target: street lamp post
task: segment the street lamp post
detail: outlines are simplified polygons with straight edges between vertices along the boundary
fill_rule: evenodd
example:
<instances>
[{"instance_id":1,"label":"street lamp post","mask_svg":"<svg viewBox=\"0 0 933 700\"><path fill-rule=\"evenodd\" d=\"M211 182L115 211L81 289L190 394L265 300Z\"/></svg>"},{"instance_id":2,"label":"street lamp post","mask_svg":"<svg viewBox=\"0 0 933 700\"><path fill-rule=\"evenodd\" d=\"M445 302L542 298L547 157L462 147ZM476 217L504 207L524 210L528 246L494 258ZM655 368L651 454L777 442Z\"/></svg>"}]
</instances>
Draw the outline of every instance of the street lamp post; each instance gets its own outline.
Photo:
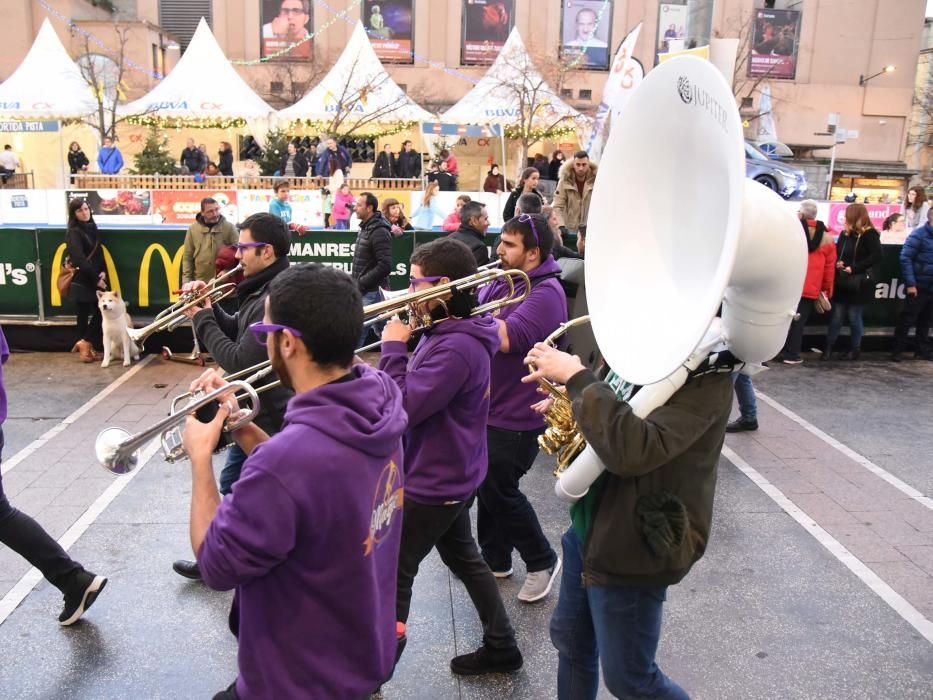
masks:
<instances>
[{"instance_id":1,"label":"street lamp post","mask_svg":"<svg viewBox=\"0 0 933 700\"><path fill-rule=\"evenodd\" d=\"M874 78L884 74L893 72L896 70L896 66L892 65L886 65L882 70L874 74L867 77L863 75L859 75L859 87L864 86L866 83Z\"/></svg>"}]
</instances>

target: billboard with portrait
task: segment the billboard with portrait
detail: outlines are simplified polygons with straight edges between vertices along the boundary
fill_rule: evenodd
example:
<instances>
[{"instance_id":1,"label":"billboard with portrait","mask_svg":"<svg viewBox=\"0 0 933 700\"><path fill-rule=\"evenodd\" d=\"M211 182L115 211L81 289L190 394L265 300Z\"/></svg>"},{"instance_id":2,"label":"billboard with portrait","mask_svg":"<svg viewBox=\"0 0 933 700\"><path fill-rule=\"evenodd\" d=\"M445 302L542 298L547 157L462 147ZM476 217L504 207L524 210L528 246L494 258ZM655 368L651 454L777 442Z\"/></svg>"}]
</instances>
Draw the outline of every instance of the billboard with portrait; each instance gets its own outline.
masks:
<instances>
[{"instance_id":1,"label":"billboard with portrait","mask_svg":"<svg viewBox=\"0 0 933 700\"><path fill-rule=\"evenodd\" d=\"M514 24L515 0L463 0L463 29L461 51L461 63L466 64L490 64L494 61L509 35Z\"/></svg>"},{"instance_id":2,"label":"billboard with portrait","mask_svg":"<svg viewBox=\"0 0 933 700\"><path fill-rule=\"evenodd\" d=\"M799 36L800 12L791 10L756 10L754 20L752 42L747 75L751 77L765 76L777 79L795 79Z\"/></svg>"},{"instance_id":3,"label":"billboard with portrait","mask_svg":"<svg viewBox=\"0 0 933 700\"><path fill-rule=\"evenodd\" d=\"M303 61L312 59L312 40L309 39L313 24L313 0L261 0L261 57L272 60L295 61Z\"/></svg>"},{"instance_id":4,"label":"billboard with portrait","mask_svg":"<svg viewBox=\"0 0 933 700\"><path fill-rule=\"evenodd\" d=\"M687 25L688 9L686 5L666 3L660 3L659 10L657 45L659 54L667 54L671 49L678 50L683 47L677 43L685 41L687 35L686 31ZM675 41L674 47L670 45Z\"/></svg>"},{"instance_id":5,"label":"billboard with portrait","mask_svg":"<svg viewBox=\"0 0 933 700\"><path fill-rule=\"evenodd\" d=\"M362 21L376 54L381 61L395 63L413 63L413 40L414 0L364 0L362 7Z\"/></svg>"},{"instance_id":6,"label":"billboard with portrait","mask_svg":"<svg viewBox=\"0 0 933 700\"><path fill-rule=\"evenodd\" d=\"M563 0L561 23L561 54L563 59L573 61L581 68L608 70L610 62L609 49L611 41L612 3L605 0Z\"/></svg>"}]
</instances>

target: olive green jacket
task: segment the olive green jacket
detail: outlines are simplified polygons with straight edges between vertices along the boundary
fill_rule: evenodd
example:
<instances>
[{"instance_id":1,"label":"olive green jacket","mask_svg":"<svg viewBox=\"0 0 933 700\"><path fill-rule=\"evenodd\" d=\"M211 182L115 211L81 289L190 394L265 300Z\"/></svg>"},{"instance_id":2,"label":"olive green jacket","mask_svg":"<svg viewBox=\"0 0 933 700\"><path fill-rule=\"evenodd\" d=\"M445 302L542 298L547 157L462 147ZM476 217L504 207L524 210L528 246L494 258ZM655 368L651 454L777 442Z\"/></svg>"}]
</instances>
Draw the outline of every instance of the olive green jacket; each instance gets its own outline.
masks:
<instances>
[{"instance_id":1,"label":"olive green jacket","mask_svg":"<svg viewBox=\"0 0 933 700\"><path fill-rule=\"evenodd\" d=\"M216 274L215 261L221 248L228 245L235 245L238 240L238 232L234 225L221 216L218 222L209 228L205 223L199 213L196 220L185 234L182 271L182 283L198 280L206 282L210 281Z\"/></svg>"}]
</instances>

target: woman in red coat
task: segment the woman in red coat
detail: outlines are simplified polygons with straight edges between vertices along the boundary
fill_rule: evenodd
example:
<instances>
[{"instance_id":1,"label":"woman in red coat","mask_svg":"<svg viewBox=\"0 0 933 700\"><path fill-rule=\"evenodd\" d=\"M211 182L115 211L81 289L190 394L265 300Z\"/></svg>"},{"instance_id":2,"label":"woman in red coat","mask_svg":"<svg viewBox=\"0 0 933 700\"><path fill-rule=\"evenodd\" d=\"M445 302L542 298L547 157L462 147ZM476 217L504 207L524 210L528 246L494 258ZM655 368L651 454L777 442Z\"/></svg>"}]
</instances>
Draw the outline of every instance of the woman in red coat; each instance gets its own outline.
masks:
<instances>
[{"instance_id":1,"label":"woman in red coat","mask_svg":"<svg viewBox=\"0 0 933 700\"><path fill-rule=\"evenodd\" d=\"M803 289L797 310L798 318L791 324L782 354L782 362L793 365L802 363L801 350L804 330L811 311L815 309L815 302L822 292L828 298L832 298L835 273L836 250L835 243L822 221L816 220L817 204L812 200L804 200L800 206L799 215L808 246L808 265Z\"/></svg>"}]
</instances>

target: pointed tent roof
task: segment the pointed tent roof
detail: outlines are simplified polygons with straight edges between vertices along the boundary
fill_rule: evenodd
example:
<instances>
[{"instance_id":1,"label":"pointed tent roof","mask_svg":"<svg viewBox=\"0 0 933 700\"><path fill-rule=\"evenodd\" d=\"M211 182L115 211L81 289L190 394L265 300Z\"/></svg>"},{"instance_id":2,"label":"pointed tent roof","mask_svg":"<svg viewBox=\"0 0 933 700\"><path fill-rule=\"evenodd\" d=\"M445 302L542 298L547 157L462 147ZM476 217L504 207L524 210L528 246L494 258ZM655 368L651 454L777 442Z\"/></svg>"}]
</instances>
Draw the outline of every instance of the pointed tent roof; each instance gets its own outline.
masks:
<instances>
[{"instance_id":1,"label":"pointed tent roof","mask_svg":"<svg viewBox=\"0 0 933 700\"><path fill-rule=\"evenodd\" d=\"M173 70L151 91L143 97L120 108L122 114L144 114L140 121L170 126L179 122L197 125L197 121L203 121L205 126L214 126L221 122L240 119L244 120L265 118L274 110L254 92L232 66L218 44L206 21L202 18L186 50Z\"/></svg>"},{"instance_id":2,"label":"pointed tent roof","mask_svg":"<svg viewBox=\"0 0 933 700\"><path fill-rule=\"evenodd\" d=\"M287 123L298 120L326 123L332 122L340 104L352 112L343 123L349 125L362 123L371 130L373 126L430 120L435 119L432 115L409 98L389 75L376 55L361 22L358 21L346 48L326 76L297 103L281 110L276 115L280 121Z\"/></svg>"},{"instance_id":3,"label":"pointed tent roof","mask_svg":"<svg viewBox=\"0 0 933 700\"><path fill-rule=\"evenodd\" d=\"M0 85L0 117L18 119L63 119L76 118L88 115L97 109L97 103L90 87L82 76L79 68L69 55L52 27L49 19L45 18L33 44L23 61L12 75Z\"/></svg>"},{"instance_id":4,"label":"pointed tent roof","mask_svg":"<svg viewBox=\"0 0 933 700\"><path fill-rule=\"evenodd\" d=\"M520 85L525 84L530 89L536 89L543 107L534 118L535 128L547 128L564 117L569 121L586 119L582 114L562 100L543 79L530 56L517 28L513 28L507 40L493 64L476 86L447 111L441 118L446 122L485 124L501 124L505 126L518 126Z\"/></svg>"}]
</instances>

